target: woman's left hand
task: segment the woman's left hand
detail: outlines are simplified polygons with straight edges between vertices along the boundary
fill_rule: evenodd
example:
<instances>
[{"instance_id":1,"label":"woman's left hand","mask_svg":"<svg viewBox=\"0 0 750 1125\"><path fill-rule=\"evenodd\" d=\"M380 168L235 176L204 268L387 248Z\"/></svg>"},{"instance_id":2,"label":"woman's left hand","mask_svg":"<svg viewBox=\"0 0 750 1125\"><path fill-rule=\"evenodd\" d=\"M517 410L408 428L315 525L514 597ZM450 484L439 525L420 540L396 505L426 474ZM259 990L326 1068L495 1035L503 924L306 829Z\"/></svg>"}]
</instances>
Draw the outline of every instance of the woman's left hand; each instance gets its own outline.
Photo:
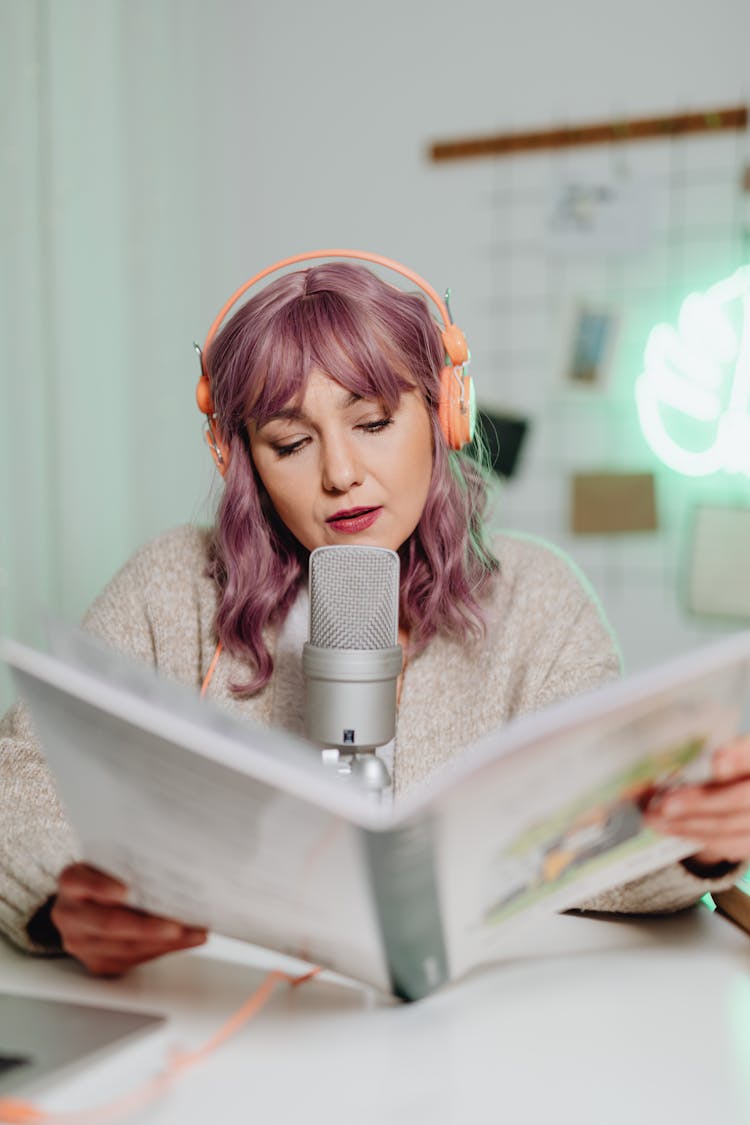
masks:
<instances>
[{"instance_id":1,"label":"woman's left hand","mask_svg":"<svg viewBox=\"0 0 750 1125\"><path fill-rule=\"evenodd\" d=\"M723 746L713 754L711 780L705 784L685 786L663 796L657 795L647 807L644 815L647 824L661 834L685 837L699 842L701 846L691 858L691 863L708 868L726 862L740 862L750 857L750 735L742 735Z\"/></svg>"}]
</instances>

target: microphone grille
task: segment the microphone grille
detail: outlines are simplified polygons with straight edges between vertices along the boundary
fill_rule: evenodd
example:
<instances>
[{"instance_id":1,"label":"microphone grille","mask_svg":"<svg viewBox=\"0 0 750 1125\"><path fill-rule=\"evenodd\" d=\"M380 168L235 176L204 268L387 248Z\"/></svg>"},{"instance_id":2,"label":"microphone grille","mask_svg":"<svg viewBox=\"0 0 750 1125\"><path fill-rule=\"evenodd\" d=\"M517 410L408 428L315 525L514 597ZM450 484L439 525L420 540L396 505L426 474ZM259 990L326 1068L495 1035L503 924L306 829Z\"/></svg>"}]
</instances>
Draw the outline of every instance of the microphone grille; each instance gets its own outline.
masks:
<instances>
[{"instance_id":1,"label":"microphone grille","mask_svg":"<svg viewBox=\"0 0 750 1125\"><path fill-rule=\"evenodd\" d=\"M359 546L332 546L315 549L310 556L310 644L324 648L370 650L390 648L398 643L399 559L396 553L386 548Z\"/></svg>"}]
</instances>

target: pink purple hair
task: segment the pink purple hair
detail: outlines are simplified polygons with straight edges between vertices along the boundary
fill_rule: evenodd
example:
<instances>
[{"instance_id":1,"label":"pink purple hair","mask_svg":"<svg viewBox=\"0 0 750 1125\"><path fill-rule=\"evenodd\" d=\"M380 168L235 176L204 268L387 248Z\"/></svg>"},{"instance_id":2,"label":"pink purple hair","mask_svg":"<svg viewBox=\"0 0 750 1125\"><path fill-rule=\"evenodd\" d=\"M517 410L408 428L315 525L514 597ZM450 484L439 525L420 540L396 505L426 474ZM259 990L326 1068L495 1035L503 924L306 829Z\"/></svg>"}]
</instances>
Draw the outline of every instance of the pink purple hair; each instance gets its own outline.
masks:
<instances>
[{"instance_id":1,"label":"pink purple hair","mask_svg":"<svg viewBox=\"0 0 750 1125\"><path fill-rule=\"evenodd\" d=\"M219 588L216 632L228 651L248 659L257 669L250 683L232 686L236 694L251 695L266 685L274 669L265 630L284 621L306 576L309 552L293 537L276 515L252 463L246 425L252 419L261 424L291 402L302 399L310 371L317 367L353 393L382 401L388 410L394 410L404 389L418 387L427 403L433 431L433 471L426 504L417 528L401 549L400 621L410 632L410 654L423 648L439 631L466 641L482 635L486 624L480 600L497 565L483 532L488 490L482 469L468 455L449 451L438 422L439 373L445 362L440 334L423 297L394 288L361 266L336 262L289 274L266 286L235 313L214 340L205 357L219 425L231 454L212 544L211 573Z\"/></svg>"}]
</instances>

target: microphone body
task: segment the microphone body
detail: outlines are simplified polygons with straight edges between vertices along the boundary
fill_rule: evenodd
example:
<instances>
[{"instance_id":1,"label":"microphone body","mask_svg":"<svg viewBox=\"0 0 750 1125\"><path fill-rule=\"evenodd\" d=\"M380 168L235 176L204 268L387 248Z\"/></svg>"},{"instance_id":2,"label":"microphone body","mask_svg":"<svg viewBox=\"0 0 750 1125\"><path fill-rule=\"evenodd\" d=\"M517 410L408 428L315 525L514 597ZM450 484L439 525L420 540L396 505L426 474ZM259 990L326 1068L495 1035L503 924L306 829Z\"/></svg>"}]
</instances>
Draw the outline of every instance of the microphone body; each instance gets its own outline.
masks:
<instances>
[{"instance_id":1,"label":"microphone body","mask_svg":"<svg viewBox=\"0 0 750 1125\"><path fill-rule=\"evenodd\" d=\"M310 639L303 648L303 670L307 684L306 736L326 747L338 749L343 758L371 754L375 748L389 743L395 735L397 683L403 662L402 648L398 643L399 562L398 554L386 548L361 546L334 546L315 549L310 557Z\"/></svg>"},{"instance_id":2,"label":"microphone body","mask_svg":"<svg viewBox=\"0 0 750 1125\"><path fill-rule=\"evenodd\" d=\"M397 679L402 667L402 652L400 644L381 650L339 650L322 648L306 643L303 654L303 664L308 686L307 721L307 737L328 746L350 751L372 750L391 741L395 734Z\"/></svg>"}]
</instances>

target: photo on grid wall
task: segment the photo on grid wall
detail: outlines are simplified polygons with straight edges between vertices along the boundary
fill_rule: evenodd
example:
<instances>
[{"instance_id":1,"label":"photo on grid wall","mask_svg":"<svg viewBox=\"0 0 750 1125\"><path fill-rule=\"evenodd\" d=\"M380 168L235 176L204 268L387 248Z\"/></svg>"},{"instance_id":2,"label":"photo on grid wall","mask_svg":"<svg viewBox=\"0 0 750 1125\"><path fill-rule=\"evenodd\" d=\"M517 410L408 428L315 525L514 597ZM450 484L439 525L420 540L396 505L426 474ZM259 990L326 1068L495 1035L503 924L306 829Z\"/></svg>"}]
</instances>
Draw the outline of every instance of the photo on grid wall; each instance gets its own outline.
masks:
<instances>
[{"instance_id":1,"label":"photo on grid wall","mask_svg":"<svg viewBox=\"0 0 750 1125\"><path fill-rule=\"evenodd\" d=\"M571 302L563 318L563 327L560 354L562 358L562 380L565 388L589 391L602 391L608 386L614 357L619 326L619 315L615 307L583 299Z\"/></svg>"},{"instance_id":2,"label":"photo on grid wall","mask_svg":"<svg viewBox=\"0 0 750 1125\"><path fill-rule=\"evenodd\" d=\"M600 260L605 257L645 253L653 246L656 235L656 209L658 186L653 178L626 174L613 167L596 175L571 175L566 171L557 179L551 179L547 186L546 249L552 256L570 261L576 259Z\"/></svg>"},{"instance_id":3,"label":"photo on grid wall","mask_svg":"<svg viewBox=\"0 0 750 1125\"><path fill-rule=\"evenodd\" d=\"M730 619L745 624L750 618L750 506L706 505L698 505L693 512L688 539L684 583L687 608L690 613L701 616Z\"/></svg>"}]
</instances>

